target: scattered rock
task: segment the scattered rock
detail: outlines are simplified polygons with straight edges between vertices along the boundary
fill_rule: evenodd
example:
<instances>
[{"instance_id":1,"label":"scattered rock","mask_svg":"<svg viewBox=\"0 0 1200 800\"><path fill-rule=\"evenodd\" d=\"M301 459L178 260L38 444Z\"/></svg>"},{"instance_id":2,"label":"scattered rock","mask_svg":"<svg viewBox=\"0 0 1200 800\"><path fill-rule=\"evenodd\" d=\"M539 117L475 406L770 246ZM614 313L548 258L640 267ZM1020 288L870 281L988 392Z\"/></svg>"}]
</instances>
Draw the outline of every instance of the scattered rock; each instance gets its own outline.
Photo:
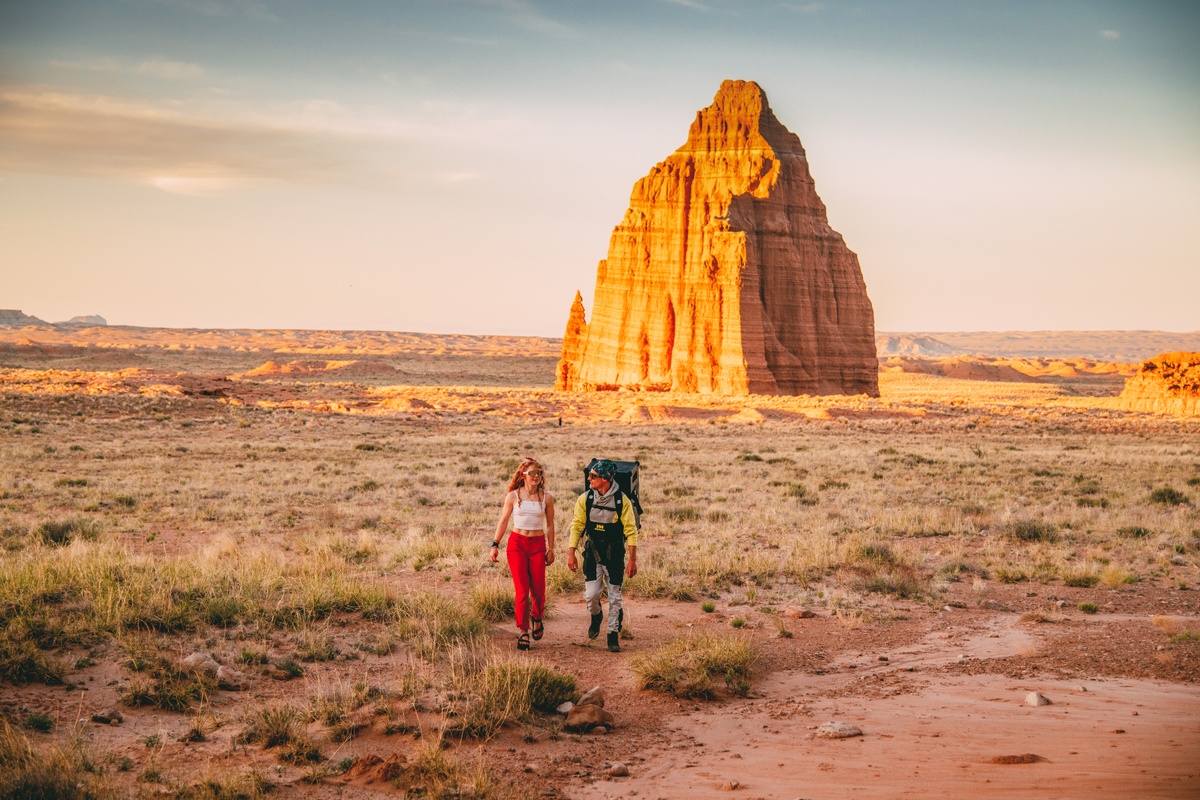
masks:
<instances>
[{"instance_id":1,"label":"scattered rock","mask_svg":"<svg viewBox=\"0 0 1200 800\"><path fill-rule=\"evenodd\" d=\"M219 666L215 674L220 689L232 691L241 691L249 688L250 682L246 675L236 670L226 666Z\"/></svg>"},{"instance_id":2,"label":"scattered rock","mask_svg":"<svg viewBox=\"0 0 1200 800\"><path fill-rule=\"evenodd\" d=\"M567 715L564 728L572 732L586 732L597 726L604 726L610 729L615 723L615 719L612 714L595 704L589 703L575 706Z\"/></svg>"},{"instance_id":3,"label":"scattered rock","mask_svg":"<svg viewBox=\"0 0 1200 800\"><path fill-rule=\"evenodd\" d=\"M796 619L804 619L815 618L816 614L810 610L797 608L792 606L786 606L782 613L784 617Z\"/></svg>"},{"instance_id":4,"label":"scattered rock","mask_svg":"<svg viewBox=\"0 0 1200 800\"><path fill-rule=\"evenodd\" d=\"M584 694L580 699L578 705L595 705L603 708L605 704L605 700L603 692L600 686L595 686Z\"/></svg>"},{"instance_id":5,"label":"scattered rock","mask_svg":"<svg viewBox=\"0 0 1200 800\"><path fill-rule=\"evenodd\" d=\"M207 653L195 652L182 659L182 666L191 669L201 671L215 678L221 666Z\"/></svg>"},{"instance_id":6,"label":"scattered rock","mask_svg":"<svg viewBox=\"0 0 1200 800\"><path fill-rule=\"evenodd\" d=\"M1114 729L1111 733L1118 734L1123 734L1127 732L1123 729Z\"/></svg>"},{"instance_id":7,"label":"scattered rock","mask_svg":"<svg viewBox=\"0 0 1200 800\"><path fill-rule=\"evenodd\" d=\"M628 777L630 773L627 765L618 761L611 766L608 773L610 777Z\"/></svg>"},{"instance_id":8,"label":"scattered rock","mask_svg":"<svg viewBox=\"0 0 1200 800\"><path fill-rule=\"evenodd\" d=\"M878 657L878 661L883 662L889 662L889 658L890 657L882 655Z\"/></svg>"},{"instance_id":9,"label":"scattered rock","mask_svg":"<svg viewBox=\"0 0 1200 800\"><path fill-rule=\"evenodd\" d=\"M575 705L573 702L567 701L562 704L556 708L557 713L564 715L567 715Z\"/></svg>"},{"instance_id":10,"label":"scattered rock","mask_svg":"<svg viewBox=\"0 0 1200 800\"><path fill-rule=\"evenodd\" d=\"M1039 692L1034 691L1027 693L1025 700L1025 704L1029 706L1043 706L1052 704L1052 701Z\"/></svg>"},{"instance_id":11,"label":"scattered rock","mask_svg":"<svg viewBox=\"0 0 1200 800\"><path fill-rule=\"evenodd\" d=\"M816 729L815 736L822 738L833 739L842 739L855 737L864 735L861 729L854 725L843 722L830 721L821 725Z\"/></svg>"},{"instance_id":12,"label":"scattered rock","mask_svg":"<svg viewBox=\"0 0 1200 800\"><path fill-rule=\"evenodd\" d=\"M735 779L732 779L721 784L718 788L725 791L733 791L738 789L742 786L739 781Z\"/></svg>"},{"instance_id":13,"label":"scattered rock","mask_svg":"<svg viewBox=\"0 0 1200 800\"><path fill-rule=\"evenodd\" d=\"M606 726L600 725L592 729L591 732L594 735L606 735L609 733L609 729Z\"/></svg>"},{"instance_id":14,"label":"scattered rock","mask_svg":"<svg viewBox=\"0 0 1200 800\"><path fill-rule=\"evenodd\" d=\"M991 759L992 763L1005 765L1022 764L1027 764L1047 761L1047 759L1039 755L1030 753L1014 755L997 756Z\"/></svg>"},{"instance_id":15,"label":"scattered rock","mask_svg":"<svg viewBox=\"0 0 1200 800\"><path fill-rule=\"evenodd\" d=\"M376 782L392 782L403 775L406 759L403 755L395 754L386 759L374 754L368 754L358 759L342 776L343 781L360 780L368 784Z\"/></svg>"},{"instance_id":16,"label":"scattered rock","mask_svg":"<svg viewBox=\"0 0 1200 800\"><path fill-rule=\"evenodd\" d=\"M1000 611L1007 611L1008 609L1000 603L991 599L986 599L980 602L981 607L986 609Z\"/></svg>"},{"instance_id":17,"label":"scattered rock","mask_svg":"<svg viewBox=\"0 0 1200 800\"><path fill-rule=\"evenodd\" d=\"M1200 352L1172 352L1162 354L1143 362L1137 374L1128 379L1117 403L1122 410L1128 410L1180 415L1200 415Z\"/></svg>"},{"instance_id":18,"label":"scattered rock","mask_svg":"<svg viewBox=\"0 0 1200 800\"><path fill-rule=\"evenodd\" d=\"M119 724L123 722L123 717L118 710L112 708L108 708L101 711L96 712L91 716L91 721L100 724Z\"/></svg>"}]
</instances>

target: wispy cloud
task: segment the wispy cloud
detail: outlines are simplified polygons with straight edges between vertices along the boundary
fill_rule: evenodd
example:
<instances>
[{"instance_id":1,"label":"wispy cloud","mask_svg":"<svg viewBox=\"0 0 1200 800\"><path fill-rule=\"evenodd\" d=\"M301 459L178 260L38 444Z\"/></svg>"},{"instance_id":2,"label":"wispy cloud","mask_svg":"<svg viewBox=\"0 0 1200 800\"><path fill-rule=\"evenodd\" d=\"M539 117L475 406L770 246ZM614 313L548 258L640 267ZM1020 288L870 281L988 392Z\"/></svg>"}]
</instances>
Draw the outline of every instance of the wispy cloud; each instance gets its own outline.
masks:
<instances>
[{"instance_id":1,"label":"wispy cloud","mask_svg":"<svg viewBox=\"0 0 1200 800\"><path fill-rule=\"evenodd\" d=\"M206 70L199 64L171 60L163 58L152 58L135 63L111 58L100 58L81 61L51 60L49 65L58 69L97 72L149 75L166 79L186 79L202 77Z\"/></svg>"},{"instance_id":2,"label":"wispy cloud","mask_svg":"<svg viewBox=\"0 0 1200 800\"><path fill-rule=\"evenodd\" d=\"M144 183L166 191L199 194L241 186L266 184L380 186L394 184L404 169L406 179L463 182L478 177L467 172L436 174L426 166L428 153L439 147L459 147L523 135L524 124L517 119L489 116L474 107L442 102L416 104L409 115L399 116L378 110L350 109L329 100L261 105L253 112L219 109L185 111L178 101L156 104L40 88L0 90L0 172L96 177Z\"/></svg>"},{"instance_id":3,"label":"wispy cloud","mask_svg":"<svg viewBox=\"0 0 1200 800\"><path fill-rule=\"evenodd\" d=\"M792 3L784 3L782 7L797 12L807 14L815 14L827 10L827 6L819 2L811 2L802 4Z\"/></svg>"},{"instance_id":4,"label":"wispy cloud","mask_svg":"<svg viewBox=\"0 0 1200 800\"><path fill-rule=\"evenodd\" d=\"M366 185L379 182L377 173L357 152L364 139L308 126L194 117L151 106L49 91L36 92L0 91L0 171L110 178L147 183L164 190L197 193L235 186L270 183Z\"/></svg>"},{"instance_id":5,"label":"wispy cloud","mask_svg":"<svg viewBox=\"0 0 1200 800\"><path fill-rule=\"evenodd\" d=\"M1112 41L1120 38L1120 33L1118 30L1110 29L1100 30L1098 36L1103 40Z\"/></svg>"},{"instance_id":6,"label":"wispy cloud","mask_svg":"<svg viewBox=\"0 0 1200 800\"><path fill-rule=\"evenodd\" d=\"M664 2L671 4L685 7L700 11L704 11L706 12L710 10L708 6L695 0L661 0Z\"/></svg>"}]
</instances>

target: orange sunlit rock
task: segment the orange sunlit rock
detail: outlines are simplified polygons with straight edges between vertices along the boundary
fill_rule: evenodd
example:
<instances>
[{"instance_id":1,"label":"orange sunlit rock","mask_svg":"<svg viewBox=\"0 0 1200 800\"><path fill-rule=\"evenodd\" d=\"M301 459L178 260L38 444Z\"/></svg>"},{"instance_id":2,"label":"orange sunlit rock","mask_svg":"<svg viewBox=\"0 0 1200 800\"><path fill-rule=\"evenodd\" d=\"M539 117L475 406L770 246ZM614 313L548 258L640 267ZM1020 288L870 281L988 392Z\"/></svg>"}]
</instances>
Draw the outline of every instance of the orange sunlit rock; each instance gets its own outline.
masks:
<instances>
[{"instance_id":1,"label":"orange sunlit rock","mask_svg":"<svg viewBox=\"0 0 1200 800\"><path fill-rule=\"evenodd\" d=\"M1159 355L1144 362L1136 375L1128 379L1118 402L1120 409L1184 415L1200 414L1200 352L1173 352Z\"/></svg>"},{"instance_id":2,"label":"orange sunlit rock","mask_svg":"<svg viewBox=\"0 0 1200 800\"><path fill-rule=\"evenodd\" d=\"M592 320L584 323L581 299L573 304L556 381L558 390L581 391L621 388L727 394L879 394L873 311L856 256L828 223L825 206L817 195L802 143L774 115L761 88L753 82L725 81L710 106L698 112L686 143L634 186L628 211L612 233L608 258L599 263Z\"/></svg>"}]
</instances>

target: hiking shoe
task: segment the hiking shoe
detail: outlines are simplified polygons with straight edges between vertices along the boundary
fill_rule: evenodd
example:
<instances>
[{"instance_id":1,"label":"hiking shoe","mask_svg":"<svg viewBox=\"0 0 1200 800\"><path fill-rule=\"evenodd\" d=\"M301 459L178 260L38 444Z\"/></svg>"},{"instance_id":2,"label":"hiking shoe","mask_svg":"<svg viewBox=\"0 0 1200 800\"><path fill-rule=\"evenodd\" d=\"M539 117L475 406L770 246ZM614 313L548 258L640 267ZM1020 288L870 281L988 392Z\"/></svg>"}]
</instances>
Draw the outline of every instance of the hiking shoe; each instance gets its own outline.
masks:
<instances>
[{"instance_id":1,"label":"hiking shoe","mask_svg":"<svg viewBox=\"0 0 1200 800\"><path fill-rule=\"evenodd\" d=\"M603 613L600 613L592 615L588 631L588 639L594 639L598 637L603 617Z\"/></svg>"},{"instance_id":2,"label":"hiking shoe","mask_svg":"<svg viewBox=\"0 0 1200 800\"><path fill-rule=\"evenodd\" d=\"M621 648L619 642L619 634L616 632L609 632L607 636L607 644L609 652L620 652Z\"/></svg>"}]
</instances>

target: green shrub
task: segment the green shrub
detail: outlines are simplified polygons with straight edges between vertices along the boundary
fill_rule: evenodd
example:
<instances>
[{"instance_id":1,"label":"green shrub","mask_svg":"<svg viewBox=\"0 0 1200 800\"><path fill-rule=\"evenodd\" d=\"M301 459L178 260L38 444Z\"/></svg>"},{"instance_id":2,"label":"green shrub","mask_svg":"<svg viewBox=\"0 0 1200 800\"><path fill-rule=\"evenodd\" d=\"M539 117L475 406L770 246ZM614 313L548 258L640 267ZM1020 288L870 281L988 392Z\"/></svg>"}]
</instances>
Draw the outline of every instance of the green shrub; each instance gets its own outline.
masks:
<instances>
[{"instance_id":1,"label":"green shrub","mask_svg":"<svg viewBox=\"0 0 1200 800\"><path fill-rule=\"evenodd\" d=\"M699 635L677 640L648 653L635 656L630 665L638 680L638 687L673 695L677 697L710 699L716 696L720 683L732 694L743 696L748 693L752 667L757 659L757 653L751 641L747 637Z\"/></svg>"},{"instance_id":2,"label":"green shrub","mask_svg":"<svg viewBox=\"0 0 1200 800\"><path fill-rule=\"evenodd\" d=\"M1171 487L1161 487L1152 491L1149 498L1151 502L1174 506L1189 503L1190 499L1187 495Z\"/></svg>"},{"instance_id":3,"label":"green shrub","mask_svg":"<svg viewBox=\"0 0 1200 800\"><path fill-rule=\"evenodd\" d=\"M1051 543L1057 541L1056 527L1052 524L1036 520L1017 520L1009 525L1009 533L1012 538L1022 542L1046 542Z\"/></svg>"},{"instance_id":4,"label":"green shrub","mask_svg":"<svg viewBox=\"0 0 1200 800\"><path fill-rule=\"evenodd\" d=\"M53 717L39 712L30 712L26 717L23 723L24 728L41 732L50 732L55 727L55 721Z\"/></svg>"},{"instance_id":5,"label":"green shrub","mask_svg":"<svg viewBox=\"0 0 1200 800\"><path fill-rule=\"evenodd\" d=\"M1099 609L1097 604L1093 602L1080 602L1077 607L1082 612L1088 614L1093 614L1097 613Z\"/></svg>"},{"instance_id":6,"label":"green shrub","mask_svg":"<svg viewBox=\"0 0 1200 800\"><path fill-rule=\"evenodd\" d=\"M673 521L695 521L701 519L701 514L695 507L689 506L683 506L666 509L663 514L666 519Z\"/></svg>"},{"instance_id":7,"label":"green shrub","mask_svg":"<svg viewBox=\"0 0 1200 800\"><path fill-rule=\"evenodd\" d=\"M1115 529L1116 535L1126 538L1140 539L1149 537L1153 534L1149 529L1139 526L1126 526Z\"/></svg>"},{"instance_id":8,"label":"green shrub","mask_svg":"<svg viewBox=\"0 0 1200 800\"><path fill-rule=\"evenodd\" d=\"M47 521L40 524L35 531L34 535L42 540L45 544L53 546L64 546L77 538L87 541L94 541L99 535L99 525L91 520L80 518L73 518L62 521Z\"/></svg>"},{"instance_id":9,"label":"green shrub","mask_svg":"<svg viewBox=\"0 0 1200 800\"><path fill-rule=\"evenodd\" d=\"M40 683L47 685L62 685L67 671L66 665L40 650L35 643L26 639L13 639L14 631L10 630L0 636L0 679L19 684Z\"/></svg>"},{"instance_id":10,"label":"green shrub","mask_svg":"<svg viewBox=\"0 0 1200 800\"><path fill-rule=\"evenodd\" d=\"M701 606L702 610L706 613L711 613L715 611L715 604L711 602L704 602Z\"/></svg>"},{"instance_id":11,"label":"green shrub","mask_svg":"<svg viewBox=\"0 0 1200 800\"><path fill-rule=\"evenodd\" d=\"M160 663L151 670L149 679L135 679L121 693L122 702L131 707L151 706L167 711L181 713L191 711L207 702L216 687L216 679L199 669L185 669L169 663Z\"/></svg>"},{"instance_id":12,"label":"green shrub","mask_svg":"<svg viewBox=\"0 0 1200 800\"><path fill-rule=\"evenodd\" d=\"M371 452L374 451L379 451L384 449L382 445L371 443L362 443L355 445L355 449L359 451Z\"/></svg>"}]
</instances>

